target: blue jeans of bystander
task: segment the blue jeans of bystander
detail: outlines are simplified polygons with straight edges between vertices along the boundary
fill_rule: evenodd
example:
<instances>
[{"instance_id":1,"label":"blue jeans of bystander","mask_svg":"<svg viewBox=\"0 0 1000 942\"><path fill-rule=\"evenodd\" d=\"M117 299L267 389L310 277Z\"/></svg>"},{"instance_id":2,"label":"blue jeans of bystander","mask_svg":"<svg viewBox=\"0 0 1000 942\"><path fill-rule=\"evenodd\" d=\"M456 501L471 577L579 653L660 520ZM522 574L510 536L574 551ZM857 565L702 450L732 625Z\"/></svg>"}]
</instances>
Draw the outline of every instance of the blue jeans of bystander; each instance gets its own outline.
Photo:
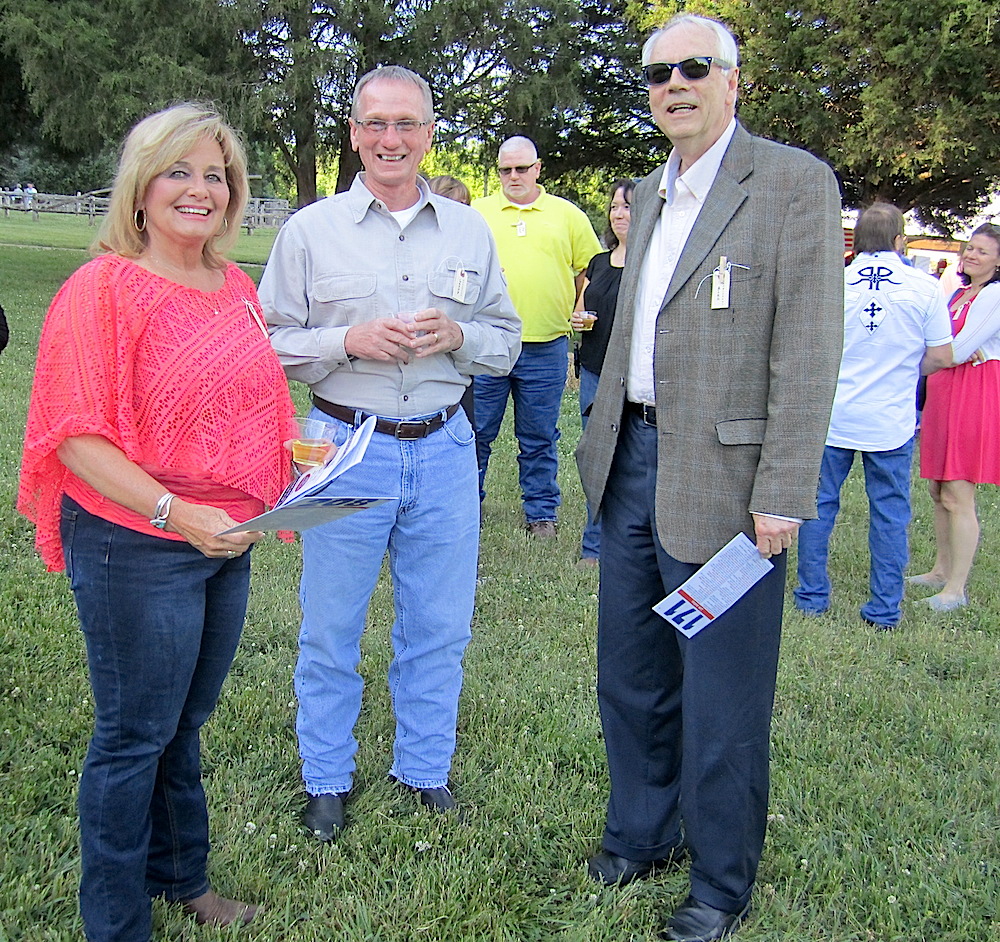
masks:
<instances>
[{"instance_id":1,"label":"blue jeans of bystander","mask_svg":"<svg viewBox=\"0 0 1000 942\"><path fill-rule=\"evenodd\" d=\"M555 521L561 500L557 479L558 462L557 445L560 436L558 422L568 363L568 341L565 336L547 342L523 344L521 354L508 376L476 376L475 381L475 420L481 500L485 495L485 480L492 447L502 424L508 397L514 400L514 429L519 447L519 478L526 521Z\"/></svg>"},{"instance_id":2,"label":"blue jeans of bystander","mask_svg":"<svg viewBox=\"0 0 1000 942\"><path fill-rule=\"evenodd\" d=\"M910 481L913 447L912 438L899 448L881 452L861 452L870 512L869 535L870 565L870 598L861 609L861 617L890 628L900 621L905 569L908 562L908 542L907 531L911 516L910 499ZM831 585L828 573L829 542L840 506L840 492L853 464L855 454L853 450L828 446L824 449L818 491L818 519L804 521L798 536L798 584L794 592L797 608L811 614L818 614L828 610L830 603Z\"/></svg>"},{"instance_id":3,"label":"blue jeans of bystander","mask_svg":"<svg viewBox=\"0 0 1000 942\"><path fill-rule=\"evenodd\" d=\"M581 366L580 373L579 396L582 428L586 429L589 416L587 411L594 401L600 376ZM601 528L600 523L594 521L591 507L587 502L587 520L583 531L581 543L581 557L586 558L598 558L600 553L600 538Z\"/></svg>"}]
</instances>

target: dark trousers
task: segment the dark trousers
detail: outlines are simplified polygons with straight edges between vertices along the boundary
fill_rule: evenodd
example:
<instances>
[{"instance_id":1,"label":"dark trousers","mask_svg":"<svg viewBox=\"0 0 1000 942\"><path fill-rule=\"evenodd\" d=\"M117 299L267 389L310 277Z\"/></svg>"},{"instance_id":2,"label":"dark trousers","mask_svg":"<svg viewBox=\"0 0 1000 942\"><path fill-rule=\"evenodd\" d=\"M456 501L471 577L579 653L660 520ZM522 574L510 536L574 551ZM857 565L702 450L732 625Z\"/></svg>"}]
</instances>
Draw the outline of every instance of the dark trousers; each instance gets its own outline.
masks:
<instances>
[{"instance_id":1,"label":"dark trousers","mask_svg":"<svg viewBox=\"0 0 1000 942\"><path fill-rule=\"evenodd\" d=\"M698 570L698 565L681 562L666 554L655 533L656 429L628 414L623 425L602 507L600 603L598 625L598 695L611 779L604 848L637 861L663 858L683 835L691 853L691 893L696 899L725 911L737 912L749 901L764 841L769 781L769 736L778 658L786 557L773 557L775 568L729 611L689 640L651 610L653 606Z\"/></svg>"},{"instance_id":2,"label":"dark trousers","mask_svg":"<svg viewBox=\"0 0 1000 942\"><path fill-rule=\"evenodd\" d=\"M250 571L249 553L231 560L207 558L189 544L143 534L98 518L64 496L61 526L67 568L85 639L95 708L95 727L80 779L79 800L82 872L80 891L85 934L89 942L148 942L151 930L151 896L179 900L194 898L209 889L206 868L209 845L207 811L200 776L200 729L214 708L237 646L246 609Z\"/></svg>"}]
</instances>

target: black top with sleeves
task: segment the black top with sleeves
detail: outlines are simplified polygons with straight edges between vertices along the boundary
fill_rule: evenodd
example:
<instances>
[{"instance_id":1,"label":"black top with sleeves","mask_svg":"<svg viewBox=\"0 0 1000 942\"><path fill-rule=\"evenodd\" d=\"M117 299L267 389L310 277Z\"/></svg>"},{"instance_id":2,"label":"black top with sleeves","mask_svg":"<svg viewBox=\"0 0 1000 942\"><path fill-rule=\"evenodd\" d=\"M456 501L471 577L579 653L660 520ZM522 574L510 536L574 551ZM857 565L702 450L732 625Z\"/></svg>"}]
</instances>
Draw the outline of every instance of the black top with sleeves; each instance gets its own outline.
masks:
<instances>
[{"instance_id":1,"label":"black top with sleeves","mask_svg":"<svg viewBox=\"0 0 1000 942\"><path fill-rule=\"evenodd\" d=\"M613 323L623 268L611 266L609 251L594 256L587 268L585 273L589 282L584 293L584 309L597 312L597 319L592 330L581 332L580 363L582 367L595 374L600 374L605 356Z\"/></svg>"}]
</instances>

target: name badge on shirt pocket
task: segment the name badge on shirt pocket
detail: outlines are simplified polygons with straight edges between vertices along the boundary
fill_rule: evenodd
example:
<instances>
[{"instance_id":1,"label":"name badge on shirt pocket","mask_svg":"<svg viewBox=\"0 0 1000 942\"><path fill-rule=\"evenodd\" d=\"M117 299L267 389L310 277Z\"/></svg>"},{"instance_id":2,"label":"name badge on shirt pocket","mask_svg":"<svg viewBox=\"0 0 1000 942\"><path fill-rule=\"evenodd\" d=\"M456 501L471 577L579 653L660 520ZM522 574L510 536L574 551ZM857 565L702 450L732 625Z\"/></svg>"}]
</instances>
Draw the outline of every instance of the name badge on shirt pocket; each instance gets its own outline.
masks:
<instances>
[{"instance_id":1,"label":"name badge on shirt pocket","mask_svg":"<svg viewBox=\"0 0 1000 942\"><path fill-rule=\"evenodd\" d=\"M443 261L439 269L428 274L428 287L432 295L431 306L441 307L448 316L458 319L468 319L468 313L461 313L477 303L482 289L482 276L476 269L460 262L457 257L449 257ZM455 302L451 307L441 304L440 300Z\"/></svg>"},{"instance_id":2,"label":"name badge on shirt pocket","mask_svg":"<svg viewBox=\"0 0 1000 942\"><path fill-rule=\"evenodd\" d=\"M455 273L452 296L459 303L466 303L466 297L468 289L468 274L464 268L459 268Z\"/></svg>"}]
</instances>

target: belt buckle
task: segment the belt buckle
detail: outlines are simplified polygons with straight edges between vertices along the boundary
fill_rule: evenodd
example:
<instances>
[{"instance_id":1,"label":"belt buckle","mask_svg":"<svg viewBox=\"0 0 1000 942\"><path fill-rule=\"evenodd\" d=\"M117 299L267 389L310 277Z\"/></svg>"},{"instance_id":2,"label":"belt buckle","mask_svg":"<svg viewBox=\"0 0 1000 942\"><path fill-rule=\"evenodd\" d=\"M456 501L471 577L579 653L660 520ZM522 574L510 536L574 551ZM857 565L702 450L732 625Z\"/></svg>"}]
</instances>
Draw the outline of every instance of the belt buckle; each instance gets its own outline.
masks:
<instances>
[{"instance_id":1,"label":"belt buckle","mask_svg":"<svg viewBox=\"0 0 1000 942\"><path fill-rule=\"evenodd\" d=\"M646 424L655 427L656 425L656 417L655 406L651 406L646 403L641 403L641 419Z\"/></svg>"},{"instance_id":2,"label":"belt buckle","mask_svg":"<svg viewBox=\"0 0 1000 942\"><path fill-rule=\"evenodd\" d=\"M429 420L421 420L417 421L398 422L393 436L398 440L404 441L411 440L416 440L426 437Z\"/></svg>"}]
</instances>

